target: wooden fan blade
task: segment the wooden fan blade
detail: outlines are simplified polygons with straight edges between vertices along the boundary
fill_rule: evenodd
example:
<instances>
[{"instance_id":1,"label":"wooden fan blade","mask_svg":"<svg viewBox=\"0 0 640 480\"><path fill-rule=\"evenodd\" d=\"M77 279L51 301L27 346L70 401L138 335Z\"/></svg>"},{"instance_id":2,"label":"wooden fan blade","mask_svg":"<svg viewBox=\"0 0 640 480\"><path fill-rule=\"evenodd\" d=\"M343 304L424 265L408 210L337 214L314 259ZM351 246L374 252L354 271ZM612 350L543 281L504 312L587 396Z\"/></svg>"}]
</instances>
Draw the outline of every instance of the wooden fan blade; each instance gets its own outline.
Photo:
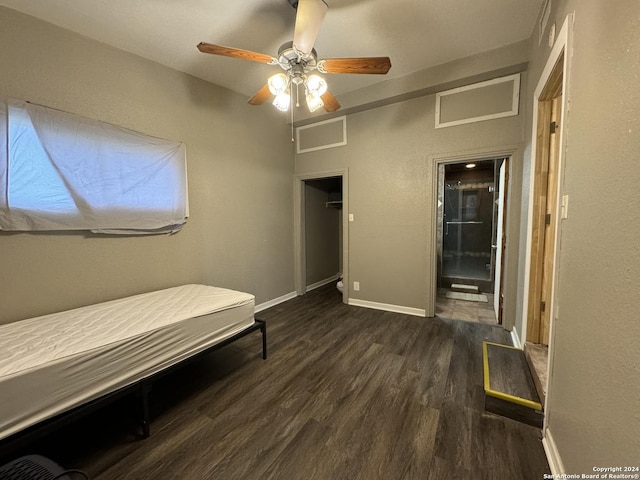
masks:
<instances>
[{"instance_id":1,"label":"wooden fan blade","mask_svg":"<svg viewBox=\"0 0 640 480\"><path fill-rule=\"evenodd\" d=\"M386 74L391 67L390 57L363 57L361 58L342 58L324 59L319 62L319 70L329 73L358 74Z\"/></svg>"},{"instance_id":2,"label":"wooden fan blade","mask_svg":"<svg viewBox=\"0 0 640 480\"><path fill-rule=\"evenodd\" d=\"M321 98L324 104L324 109L328 112L333 112L338 110L341 106L334 96L328 91L321 96Z\"/></svg>"},{"instance_id":3,"label":"wooden fan blade","mask_svg":"<svg viewBox=\"0 0 640 480\"><path fill-rule=\"evenodd\" d=\"M271 64L275 59L269 55L236 48L217 45L202 42L197 45L198 50L203 53L213 54L257 62Z\"/></svg>"},{"instance_id":4,"label":"wooden fan blade","mask_svg":"<svg viewBox=\"0 0 640 480\"><path fill-rule=\"evenodd\" d=\"M322 22L326 14L328 7L324 0L299 0L297 8L296 20L294 32L293 44L296 49L305 54L311 53Z\"/></svg>"},{"instance_id":5,"label":"wooden fan blade","mask_svg":"<svg viewBox=\"0 0 640 480\"><path fill-rule=\"evenodd\" d=\"M269 89L268 84L265 84L252 98L248 100L248 103L252 105L262 105L272 95Z\"/></svg>"}]
</instances>

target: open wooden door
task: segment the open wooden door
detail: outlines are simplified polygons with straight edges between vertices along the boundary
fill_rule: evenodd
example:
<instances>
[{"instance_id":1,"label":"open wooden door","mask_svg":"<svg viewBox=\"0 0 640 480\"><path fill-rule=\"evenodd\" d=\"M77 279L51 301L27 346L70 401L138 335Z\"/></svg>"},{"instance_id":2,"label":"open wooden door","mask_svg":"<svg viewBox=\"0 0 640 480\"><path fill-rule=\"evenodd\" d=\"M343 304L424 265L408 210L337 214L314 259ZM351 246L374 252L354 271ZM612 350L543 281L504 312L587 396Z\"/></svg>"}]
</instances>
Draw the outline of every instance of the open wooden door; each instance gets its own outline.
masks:
<instances>
[{"instance_id":1,"label":"open wooden door","mask_svg":"<svg viewBox=\"0 0 640 480\"><path fill-rule=\"evenodd\" d=\"M562 102L562 76L563 56L561 56L538 103L537 150L535 170L531 261L527 331L527 341L548 346L551 315L551 299L554 273L555 253L555 243L558 207L559 149L560 118Z\"/></svg>"}]
</instances>

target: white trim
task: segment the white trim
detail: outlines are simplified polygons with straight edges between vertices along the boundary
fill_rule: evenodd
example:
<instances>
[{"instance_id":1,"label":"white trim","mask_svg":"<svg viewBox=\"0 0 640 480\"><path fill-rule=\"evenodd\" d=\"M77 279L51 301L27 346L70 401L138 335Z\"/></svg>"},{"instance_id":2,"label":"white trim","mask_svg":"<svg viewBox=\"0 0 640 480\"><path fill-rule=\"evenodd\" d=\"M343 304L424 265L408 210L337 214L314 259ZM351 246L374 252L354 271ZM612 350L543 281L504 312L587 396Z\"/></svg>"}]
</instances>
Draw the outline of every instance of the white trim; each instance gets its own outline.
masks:
<instances>
[{"instance_id":1,"label":"white trim","mask_svg":"<svg viewBox=\"0 0 640 480\"><path fill-rule=\"evenodd\" d=\"M320 281L319 281L307 286L306 289L307 292L318 288L338 280L339 276L337 274Z\"/></svg>"},{"instance_id":2,"label":"white trim","mask_svg":"<svg viewBox=\"0 0 640 480\"><path fill-rule=\"evenodd\" d=\"M296 153L299 154L347 145L347 133L346 116L342 116L318 122L296 128ZM335 122L342 121L343 123L343 139L339 142L303 149L300 146L300 131L321 125Z\"/></svg>"},{"instance_id":3,"label":"white trim","mask_svg":"<svg viewBox=\"0 0 640 480\"><path fill-rule=\"evenodd\" d=\"M514 348L515 347L519 349L523 349L522 344L518 335L516 328L514 327L511 331L511 337Z\"/></svg>"},{"instance_id":4,"label":"white trim","mask_svg":"<svg viewBox=\"0 0 640 480\"><path fill-rule=\"evenodd\" d=\"M555 442L553 438L549 429L547 428L542 439L543 446L551 471L554 476L565 474L565 469Z\"/></svg>"},{"instance_id":5,"label":"white trim","mask_svg":"<svg viewBox=\"0 0 640 480\"><path fill-rule=\"evenodd\" d=\"M349 305L368 308L410 315L422 317L426 317L426 312L424 309L381 303L349 298L348 303Z\"/></svg>"},{"instance_id":6,"label":"white trim","mask_svg":"<svg viewBox=\"0 0 640 480\"><path fill-rule=\"evenodd\" d=\"M437 93L436 95L435 116L435 129L489 120L519 115L519 111L520 73L493 79ZM507 111L447 122L441 123L440 119L441 107L441 97L456 94L467 91L507 82L513 82L512 101L511 110Z\"/></svg>"},{"instance_id":7,"label":"white trim","mask_svg":"<svg viewBox=\"0 0 640 480\"><path fill-rule=\"evenodd\" d=\"M254 312L257 313L277 305L283 303L296 297L297 293L295 291L284 295L260 304L255 306Z\"/></svg>"}]
</instances>

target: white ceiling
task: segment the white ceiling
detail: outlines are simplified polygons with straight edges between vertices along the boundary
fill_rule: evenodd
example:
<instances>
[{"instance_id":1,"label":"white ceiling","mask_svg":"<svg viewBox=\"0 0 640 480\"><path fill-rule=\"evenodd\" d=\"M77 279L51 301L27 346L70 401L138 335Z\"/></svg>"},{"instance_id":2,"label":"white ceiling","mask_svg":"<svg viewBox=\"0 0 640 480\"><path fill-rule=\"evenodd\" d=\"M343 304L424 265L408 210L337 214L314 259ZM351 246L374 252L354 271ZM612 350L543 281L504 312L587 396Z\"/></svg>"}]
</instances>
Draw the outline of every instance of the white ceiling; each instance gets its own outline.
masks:
<instances>
[{"instance_id":1,"label":"white ceiling","mask_svg":"<svg viewBox=\"0 0 640 480\"><path fill-rule=\"evenodd\" d=\"M201 41L245 49L276 56L279 45L292 39L296 13L287 0L0 0L0 4L203 79L239 92L250 98L279 67L200 53L195 47ZM327 0L329 8L315 45L319 58L374 56L389 56L393 65L388 75L332 75L327 78L331 92L336 96L389 78L393 78L529 38L533 30L542 0Z\"/></svg>"}]
</instances>

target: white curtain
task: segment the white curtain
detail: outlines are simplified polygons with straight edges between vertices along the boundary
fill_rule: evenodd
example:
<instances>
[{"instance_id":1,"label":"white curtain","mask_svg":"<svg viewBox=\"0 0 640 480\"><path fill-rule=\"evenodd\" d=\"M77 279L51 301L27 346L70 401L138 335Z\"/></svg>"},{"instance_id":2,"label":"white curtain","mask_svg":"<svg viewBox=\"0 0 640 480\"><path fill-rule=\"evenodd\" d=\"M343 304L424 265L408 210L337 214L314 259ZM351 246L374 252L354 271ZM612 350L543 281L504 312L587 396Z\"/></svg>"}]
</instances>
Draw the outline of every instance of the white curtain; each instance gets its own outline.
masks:
<instances>
[{"instance_id":1,"label":"white curtain","mask_svg":"<svg viewBox=\"0 0 640 480\"><path fill-rule=\"evenodd\" d=\"M176 232L185 223L188 214L185 146L181 143L156 138L102 122L16 100L7 100L0 107L0 229L11 231L35 231L88 230L105 233L146 234Z\"/></svg>"}]
</instances>

